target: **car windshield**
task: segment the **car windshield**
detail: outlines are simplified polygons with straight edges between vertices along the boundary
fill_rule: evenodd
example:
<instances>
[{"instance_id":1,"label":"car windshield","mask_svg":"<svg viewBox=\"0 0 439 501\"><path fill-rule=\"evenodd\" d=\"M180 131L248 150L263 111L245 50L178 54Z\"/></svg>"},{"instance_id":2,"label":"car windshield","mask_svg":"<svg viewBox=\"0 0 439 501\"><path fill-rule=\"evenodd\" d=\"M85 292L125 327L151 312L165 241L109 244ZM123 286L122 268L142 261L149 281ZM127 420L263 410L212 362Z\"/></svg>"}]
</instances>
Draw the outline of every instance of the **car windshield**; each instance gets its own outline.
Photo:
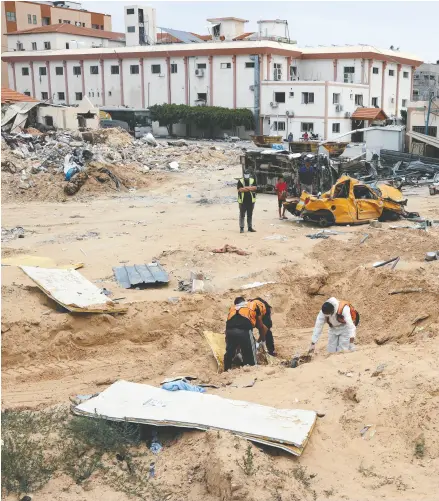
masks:
<instances>
[{"instance_id":1,"label":"car windshield","mask_svg":"<svg viewBox=\"0 0 439 501\"><path fill-rule=\"evenodd\" d=\"M333 198L348 198L349 194L349 189L350 181L346 181L335 186Z\"/></svg>"}]
</instances>

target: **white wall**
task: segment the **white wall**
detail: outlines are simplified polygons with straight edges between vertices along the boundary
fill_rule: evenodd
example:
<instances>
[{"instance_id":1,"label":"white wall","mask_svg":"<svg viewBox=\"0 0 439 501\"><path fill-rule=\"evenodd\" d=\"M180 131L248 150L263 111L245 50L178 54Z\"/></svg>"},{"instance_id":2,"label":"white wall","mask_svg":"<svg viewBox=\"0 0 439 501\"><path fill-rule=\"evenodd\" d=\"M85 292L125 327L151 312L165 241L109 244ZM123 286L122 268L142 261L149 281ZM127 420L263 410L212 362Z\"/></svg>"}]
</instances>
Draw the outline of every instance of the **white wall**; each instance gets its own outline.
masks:
<instances>
[{"instance_id":1,"label":"white wall","mask_svg":"<svg viewBox=\"0 0 439 501\"><path fill-rule=\"evenodd\" d=\"M32 43L37 43L37 52L49 50L44 48L44 42L50 42L51 46L50 50L67 50L66 44L69 44L69 50L96 47L110 47L125 46L123 42L94 37L77 35L73 35L61 33L38 33L34 34L8 35L8 51L15 51L17 48L17 42L21 42L24 50L35 52L32 48Z\"/></svg>"},{"instance_id":2,"label":"white wall","mask_svg":"<svg viewBox=\"0 0 439 501\"><path fill-rule=\"evenodd\" d=\"M254 106L254 91L251 91L249 87L254 85L254 76L255 68L246 68L244 63L252 62L249 56L245 55L236 57L237 83L237 108L248 108L253 110Z\"/></svg>"},{"instance_id":3,"label":"white wall","mask_svg":"<svg viewBox=\"0 0 439 501\"><path fill-rule=\"evenodd\" d=\"M378 107L381 108L382 104L381 91L382 87L382 83L383 61L373 61L371 72L370 81L370 97L368 105L370 107L372 107L372 98L377 96L378 100ZM373 67L378 68L378 74L373 73Z\"/></svg>"},{"instance_id":4,"label":"white wall","mask_svg":"<svg viewBox=\"0 0 439 501\"><path fill-rule=\"evenodd\" d=\"M52 106L39 106L37 109L37 117L39 122L45 124L46 122L45 117L49 116L53 118L53 124L55 128L70 129L78 129L79 125L77 116L78 112L78 108L68 107L63 108ZM86 127L94 129L98 128L99 124L99 119L97 114L94 118L86 119Z\"/></svg>"}]
</instances>

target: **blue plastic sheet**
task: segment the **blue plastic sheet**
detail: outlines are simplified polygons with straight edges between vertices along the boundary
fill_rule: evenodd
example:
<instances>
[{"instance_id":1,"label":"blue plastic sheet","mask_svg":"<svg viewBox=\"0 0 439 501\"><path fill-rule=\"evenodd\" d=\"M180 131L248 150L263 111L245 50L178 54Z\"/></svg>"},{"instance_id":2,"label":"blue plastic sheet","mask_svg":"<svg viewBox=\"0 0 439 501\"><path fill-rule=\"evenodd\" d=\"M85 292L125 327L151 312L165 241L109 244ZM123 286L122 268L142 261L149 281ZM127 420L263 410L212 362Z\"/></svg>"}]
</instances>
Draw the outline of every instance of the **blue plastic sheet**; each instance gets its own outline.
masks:
<instances>
[{"instance_id":1,"label":"blue plastic sheet","mask_svg":"<svg viewBox=\"0 0 439 501\"><path fill-rule=\"evenodd\" d=\"M184 380L180 380L176 381L170 382L162 384L162 389L170 391L177 391L182 390L187 391L204 393L206 391L203 387L195 386L190 384Z\"/></svg>"}]
</instances>

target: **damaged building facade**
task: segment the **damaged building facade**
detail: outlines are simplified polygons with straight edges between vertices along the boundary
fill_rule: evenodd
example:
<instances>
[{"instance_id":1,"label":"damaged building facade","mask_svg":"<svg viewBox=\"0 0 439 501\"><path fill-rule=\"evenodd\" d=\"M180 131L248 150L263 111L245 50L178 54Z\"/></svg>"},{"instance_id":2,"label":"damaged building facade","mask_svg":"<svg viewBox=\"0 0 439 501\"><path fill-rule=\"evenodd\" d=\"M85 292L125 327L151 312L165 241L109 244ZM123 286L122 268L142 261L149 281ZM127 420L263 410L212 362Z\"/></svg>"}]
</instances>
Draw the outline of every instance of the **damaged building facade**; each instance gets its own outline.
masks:
<instances>
[{"instance_id":1,"label":"damaged building facade","mask_svg":"<svg viewBox=\"0 0 439 501\"><path fill-rule=\"evenodd\" d=\"M143 35L144 44L119 47L52 49L35 52L30 50L7 52L2 59L8 62L9 79L14 89L41 99L48 97L55 104L78 104L84 95L89 97L95 106L121 106L146 108L152 105L167 103L249 109L255 112L257 133L286 136L291 132L295 141L305 132L317 134L321 139L330 139L348 131L371 124L352 116L361 108L381 108L389 118L399 117L401 110L406 108L412 94L414 71L423 62L416 57L390 50L379 50L370 46L348 46L324 48L301 48L289 38L284 21L259 21L259 33L248 33L245 29L246 20L234 18L212 19L212 33L209 38L168 29L169 36L175 43L156 43L165 39L154 32L162 30L151 21L152 33ZM125 15L126 33L138 33L138 16ZM156 128L154 133L167 133Z\"/></svg>"}]
</instances>

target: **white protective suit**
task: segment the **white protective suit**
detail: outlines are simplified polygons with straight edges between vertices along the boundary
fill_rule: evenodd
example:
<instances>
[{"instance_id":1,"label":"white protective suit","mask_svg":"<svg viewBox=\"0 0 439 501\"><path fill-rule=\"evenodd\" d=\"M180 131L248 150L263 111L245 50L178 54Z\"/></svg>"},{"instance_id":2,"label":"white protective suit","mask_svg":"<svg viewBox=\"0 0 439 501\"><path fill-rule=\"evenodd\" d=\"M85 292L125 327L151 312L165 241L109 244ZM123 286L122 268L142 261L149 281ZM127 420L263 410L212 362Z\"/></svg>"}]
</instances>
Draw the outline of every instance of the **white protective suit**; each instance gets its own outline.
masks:
<instances>
[{"instance_id":1,"label":"white protective suit","mask_svg":"<svg viewBox=\"0 0 439 501\"><path fill-rule=\"evenodd\" d=\"M331 353L352 350L353 346L350 342L350 338L355 338L356 332L356 327L353 322L351 315L349 306L347 305L342 309L342 314L346 324L340 323L337 319L337 311L339 307L339 301L333 297L326 301L334 305L334 313L328 317L330 324L328 334L328 340L327 351ZM326 317L321 310L318 315L316 321L312 337L312 343L316 344L322 333L326 321Z\"/></svg>"}]
</instances>

